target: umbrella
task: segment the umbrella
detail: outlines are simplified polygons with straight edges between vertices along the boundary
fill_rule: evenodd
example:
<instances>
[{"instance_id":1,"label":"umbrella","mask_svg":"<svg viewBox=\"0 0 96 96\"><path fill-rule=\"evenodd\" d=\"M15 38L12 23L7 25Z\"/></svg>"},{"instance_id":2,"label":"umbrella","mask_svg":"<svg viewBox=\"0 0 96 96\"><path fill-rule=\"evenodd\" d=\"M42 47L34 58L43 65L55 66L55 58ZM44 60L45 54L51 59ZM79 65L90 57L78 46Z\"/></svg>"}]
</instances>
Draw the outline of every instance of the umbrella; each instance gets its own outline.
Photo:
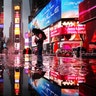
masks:
<instances>
[{"instance_id":1,"label":"umbrella","mask_svg":"<svg viewBox=\"0 0 96 96\"><path fill-rule=\"evenodd\" d=\"M32 31L34 34L34 35L38 36L40 33L44 36L42 36L44 40L47 38L45 34L41 29L33 28Z\"/></svg>"}]
</instances>

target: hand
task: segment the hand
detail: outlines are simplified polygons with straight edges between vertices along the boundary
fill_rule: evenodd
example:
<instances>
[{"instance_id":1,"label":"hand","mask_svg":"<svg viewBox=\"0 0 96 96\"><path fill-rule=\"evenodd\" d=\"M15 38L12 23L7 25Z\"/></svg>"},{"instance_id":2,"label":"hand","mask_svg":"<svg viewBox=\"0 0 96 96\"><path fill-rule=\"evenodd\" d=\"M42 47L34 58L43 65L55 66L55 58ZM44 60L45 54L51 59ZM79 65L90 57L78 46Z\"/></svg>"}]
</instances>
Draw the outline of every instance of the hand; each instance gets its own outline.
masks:
<instances>
[{"instance_id":1,"label":"hand","mask_svg":"<svg viewBox=\"0 0 96 96\"><path fill-rule=\"evenodd\" d=\"M36 36L34 37L38 40L40 38Z\"/></svg>"}]
</instances>

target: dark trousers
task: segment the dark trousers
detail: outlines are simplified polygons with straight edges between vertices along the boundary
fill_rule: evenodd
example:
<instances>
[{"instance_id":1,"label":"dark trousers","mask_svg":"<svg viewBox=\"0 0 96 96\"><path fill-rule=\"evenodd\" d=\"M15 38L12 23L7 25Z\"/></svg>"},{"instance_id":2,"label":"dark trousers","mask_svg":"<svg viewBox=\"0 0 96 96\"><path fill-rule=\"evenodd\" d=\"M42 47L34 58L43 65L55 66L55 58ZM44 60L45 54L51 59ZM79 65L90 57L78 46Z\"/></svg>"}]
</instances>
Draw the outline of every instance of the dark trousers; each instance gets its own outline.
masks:
<instances>
[{"instance_id":1,"label":"dark trousers","mask_svg":"<svg viewBox=\"0 0 96 96\"><path fill-rule=\"evenodd\" d=\"M37 56L37 65L39 66L43 65L43 58L42 53L43 47L38 46L40 47L38 47Z\"/></svg>"}]
</instances>

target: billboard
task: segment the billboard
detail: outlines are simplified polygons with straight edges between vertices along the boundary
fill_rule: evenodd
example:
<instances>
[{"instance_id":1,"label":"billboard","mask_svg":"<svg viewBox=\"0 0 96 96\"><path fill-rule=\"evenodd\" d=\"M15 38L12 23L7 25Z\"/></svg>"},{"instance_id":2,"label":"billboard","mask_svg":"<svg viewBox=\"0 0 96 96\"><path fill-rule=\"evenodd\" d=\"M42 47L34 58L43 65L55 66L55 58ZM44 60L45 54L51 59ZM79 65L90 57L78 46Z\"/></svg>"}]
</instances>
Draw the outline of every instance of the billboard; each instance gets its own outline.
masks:
<instances>
[{"instance_id":1,"label":"billboard","mask_svg":"<svg viewBox=\"0 0 96 96\"><path fill-rule=\"evenodd\" d=\"M78 18L79 16L79 4L84 0L70 0L72 1L68 0L51 0L40 12L32 21L28 26L29 29L31 29L35 27L36 28L44 29L45 28L49 26L54 23L55 23L61 19L64 18Z\"/></svg>"},{"instance_id":2,"label":"billboard","mask_svg":"<svg viewBox=\"0 0 96 96\"><path fill-rule=\"evenodd\" d=\"M41 11L33 20L31 24L30 22L31 26L31 27L35 27L43 29L44 28L52 24L57 21L61 18L61 0L51 0Z\"/></svg>"},{"instance_id":3,"label":"billboard","mask_svg":"<svg viewBox=\"0 0 96 96\"><path fill-rule=\"evenodd\" d=\"M79 6L80 2L84 1L82 0L62 0L61 5L62 6L61 9L61 18L78 18L79 16Z\"/></svg>"},{"instance_id":4,"label":"billboard","mask_svg":"<svg viewBox=\"0 0 96 96\"><path fill-rule=\"evenodd\" d=\"M80 23L85 23L91 20L96 19L96 0L94 0L94 2L91 0L86 0L82 2L79 4L79 11L80 15L79 13L79 19Z\"/></svg>"}]
</instances>

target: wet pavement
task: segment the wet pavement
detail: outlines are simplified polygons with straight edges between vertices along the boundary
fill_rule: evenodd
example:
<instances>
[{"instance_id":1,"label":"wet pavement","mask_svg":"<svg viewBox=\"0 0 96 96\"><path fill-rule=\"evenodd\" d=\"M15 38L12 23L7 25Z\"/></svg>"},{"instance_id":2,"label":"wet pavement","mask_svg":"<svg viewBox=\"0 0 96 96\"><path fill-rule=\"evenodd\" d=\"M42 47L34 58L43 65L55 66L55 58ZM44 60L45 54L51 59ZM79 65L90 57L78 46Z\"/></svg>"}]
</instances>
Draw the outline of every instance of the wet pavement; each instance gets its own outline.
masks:
<instances>
[{"instance_id":1,"label":"wet pavement","mask_svg":"<svg viewBox=\"0 0 96 96\"><path fill-rule=\"evenodd\" d=\"M96 96L96 73L96 59L86 59L70 57L65 57L47 56L43 56L43 62L44 66L43 70L36 70L34 67L36 63L36 55L32 54L33 55L24 54L26 55L18 54L0 54L0 96ZM41 76L42 72L46 72L43 75L42 74ZM88 92L86 91L87 89L88 91Z\"/></svg>"}]
</instances>

